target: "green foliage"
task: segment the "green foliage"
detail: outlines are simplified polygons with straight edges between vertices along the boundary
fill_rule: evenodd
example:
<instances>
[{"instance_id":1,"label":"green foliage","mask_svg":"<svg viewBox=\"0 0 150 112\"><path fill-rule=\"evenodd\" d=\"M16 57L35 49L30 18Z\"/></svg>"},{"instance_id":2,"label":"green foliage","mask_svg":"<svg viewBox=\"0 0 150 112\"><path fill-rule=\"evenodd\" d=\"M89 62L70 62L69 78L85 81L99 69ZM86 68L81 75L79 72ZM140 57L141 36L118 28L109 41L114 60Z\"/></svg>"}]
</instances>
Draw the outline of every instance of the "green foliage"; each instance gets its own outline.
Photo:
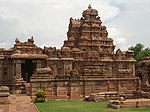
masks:
<instances>
[{"instance_id":1,"label":"green foliage","mask_svg":"<svg viewBox=\"0 0 150 112\"><path fill-rule=\"evenodd\" d=\"M36 105L40 111L41 112L150 112L150 108L149 107L145 108L136 108L122 109L114 110L116 109L107 108L107 106L108 102L87 102L79 100L69 100L67 101L62 100L58 101L49 101L42 103L36 103Z\"/></svg>"},{"instance_id":2,"label":"green foliage","mask_svg":"<svg viewBox=\"0 0 150 112\"><path fill-rule=\"evenodd\" d=\"M45 92L42 90L38 90L36 94L35 102L37 103L40 102L45 102Z\"/></svg>"},{"instance_id":3,"label":"green foliage","mask_svg":"<svg viewBox=\"0 0 150 112\"><path fill-rule=\"evenodd\" d=\"M149 56L150 56L150 48L144 48L144 45L140 43L136 44L134 47L132 46L127 49L134 51L136 62L137 60L137 63L142 60L143 60L144 57Z\"/></svg>"}]
</instances>

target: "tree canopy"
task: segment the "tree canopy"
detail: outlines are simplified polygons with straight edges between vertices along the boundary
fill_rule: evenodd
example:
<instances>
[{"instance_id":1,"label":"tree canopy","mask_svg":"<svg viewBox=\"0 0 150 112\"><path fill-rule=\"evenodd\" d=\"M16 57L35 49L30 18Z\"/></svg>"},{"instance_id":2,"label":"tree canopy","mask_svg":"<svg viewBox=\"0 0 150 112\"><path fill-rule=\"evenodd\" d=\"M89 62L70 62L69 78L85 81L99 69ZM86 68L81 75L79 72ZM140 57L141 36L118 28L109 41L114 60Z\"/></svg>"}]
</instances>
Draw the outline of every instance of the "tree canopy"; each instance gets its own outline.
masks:
<instances>
[{"instance_id":1,"label":"tree canopy","mask_svg":"<svg viewBox=\"0 0 150 112\"><path fill-rule=\"evenodd\" d=\"M136 61L138 62L142 60L144 57L149 56L150 56L150 48L149 47L145 48L143 44L139 43L138 43L134 46L132 46L127 49L134 51Z\"/></svg>"}]
</instances>

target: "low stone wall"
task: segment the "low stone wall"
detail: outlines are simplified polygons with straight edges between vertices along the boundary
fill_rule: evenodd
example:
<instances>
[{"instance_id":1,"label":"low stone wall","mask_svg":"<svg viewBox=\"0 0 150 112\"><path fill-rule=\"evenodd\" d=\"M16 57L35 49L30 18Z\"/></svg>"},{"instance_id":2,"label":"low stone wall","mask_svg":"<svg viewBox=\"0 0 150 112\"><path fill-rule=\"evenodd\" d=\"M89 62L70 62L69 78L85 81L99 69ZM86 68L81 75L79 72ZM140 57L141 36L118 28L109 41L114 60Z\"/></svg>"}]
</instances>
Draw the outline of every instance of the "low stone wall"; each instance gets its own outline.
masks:
<instances>
[{"instance_id":1,"label":"low stone wall","mask_svg":"<svg viewBox=\"0 0 150 112\"><path fill-rule=\"evenodd\" d=\"M133 91L133 94L134 98L146 98L150 99L150 92L138 91Z\"/></svg>"},{"instance_id":2,"label":"low stone wall","mask_svg":"<svg viewBox=\"0 0 150 112\"><path fill-rule=\"evenodd\" d=\"M120 92L120 93L116 91L110 91L108 92L103 92L97 93L93 93L88 97L85 98L86 101L92 101L97 102L102 101L115 100L119 100L120 98L124 98L125 99L127 95L124 94L126 93Z\"/></svg>"},{"instance_id":3,"label":"low stone wall","mask_svg":"<svg viewBox=\"0 0 150 112\"><path fill-rule=\"evenodd\" d=\"M6 86L0 86L0 104L9 104L10 102L9 95L10 97L9 88Z\"/></svg>"},{"instance_id":4,"label":"low stone wall","mask_svg":"<svg viewBox=\"0 0 150 112\"><path fill-rule=\"evenodd\" d=\"M150 107L150 99L128 99L123 101L121 100L122 101L118 100L111 100L108 105L108 107L115 109L124 108L133 108L146 107Z\"/></svg>"}]
</instances>

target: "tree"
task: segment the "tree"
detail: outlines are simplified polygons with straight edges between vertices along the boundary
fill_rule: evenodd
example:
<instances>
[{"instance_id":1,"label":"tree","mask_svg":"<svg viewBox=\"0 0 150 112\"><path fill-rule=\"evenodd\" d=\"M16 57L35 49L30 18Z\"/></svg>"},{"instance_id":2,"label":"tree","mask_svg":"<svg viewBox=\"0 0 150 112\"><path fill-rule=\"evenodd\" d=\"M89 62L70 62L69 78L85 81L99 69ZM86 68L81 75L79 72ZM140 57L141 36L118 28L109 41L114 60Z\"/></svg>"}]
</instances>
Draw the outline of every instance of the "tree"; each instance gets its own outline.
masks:
<instances>
[{"instance_id":1,"label":"tree","mask_svg":"<svg viewBox=\"0 0 150 112\"><path fill-rule=\"evenodd\" d=\"M137 63L142 60L143 60L144 57L149 56L150 56L150 48L149 47L145 48L144 49L144 45L140 43L136 44L134 47L132 46L127 49L134 51L136 62L137 60Z\"/></svg>"}]
</instances>

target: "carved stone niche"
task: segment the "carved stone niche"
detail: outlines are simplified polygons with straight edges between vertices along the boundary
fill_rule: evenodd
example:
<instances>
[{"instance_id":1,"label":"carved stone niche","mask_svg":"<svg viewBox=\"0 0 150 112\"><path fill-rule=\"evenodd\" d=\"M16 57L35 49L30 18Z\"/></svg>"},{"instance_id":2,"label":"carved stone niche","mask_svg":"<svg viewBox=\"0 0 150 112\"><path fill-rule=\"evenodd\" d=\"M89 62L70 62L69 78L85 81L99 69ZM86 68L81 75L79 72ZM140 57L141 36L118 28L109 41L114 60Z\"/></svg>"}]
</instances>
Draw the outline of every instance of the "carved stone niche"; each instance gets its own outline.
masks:
<instances>
[{"instance_id":1,"label":"carved stone niche","mask_svg":"<svg viewBox=\"0 0 150 112\"><path fill-rule=\"evenodd\" d=\"M116 51L116 59L122 60L120 59L125 59L125 56L123 52L119 49Z\"/></svg>"},{"instance_id":2,"label":"carved stone niche","mask_svg":"<svg viewBox=\"0 0 150 112\"><path fill-rule=\"evenodd\" d=\"M79 70L71 70L70 73L71 76L74 77L80 77L78 71Z\"/></svg>"}]
</instances>

